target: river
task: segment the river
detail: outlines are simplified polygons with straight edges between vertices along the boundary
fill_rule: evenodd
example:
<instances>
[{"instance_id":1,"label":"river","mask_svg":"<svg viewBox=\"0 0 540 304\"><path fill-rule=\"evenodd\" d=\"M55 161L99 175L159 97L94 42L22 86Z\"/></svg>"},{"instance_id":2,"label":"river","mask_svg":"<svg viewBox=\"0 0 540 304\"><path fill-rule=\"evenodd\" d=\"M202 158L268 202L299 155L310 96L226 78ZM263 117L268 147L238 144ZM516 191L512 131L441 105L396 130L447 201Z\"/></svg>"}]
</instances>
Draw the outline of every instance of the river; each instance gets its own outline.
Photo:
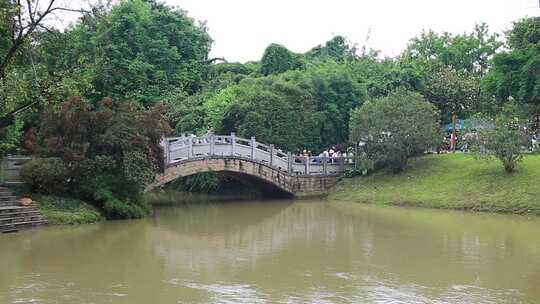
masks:
<instances>
[{"instance_id":1,"label":"river","mask_svg":"<svg viewBox=\"0 0 540 304\"><path fill-rule=\"evenodd\" d=\"M117 221L74 227L49 227L0 236L0 303L118 303L141 304L184 303L469 303L540 303L540 218L375 206L303 200L299 201L261 201L227 202L161 207L157 207L153 217L141 220Z\"/></svg>"}]
</instances>

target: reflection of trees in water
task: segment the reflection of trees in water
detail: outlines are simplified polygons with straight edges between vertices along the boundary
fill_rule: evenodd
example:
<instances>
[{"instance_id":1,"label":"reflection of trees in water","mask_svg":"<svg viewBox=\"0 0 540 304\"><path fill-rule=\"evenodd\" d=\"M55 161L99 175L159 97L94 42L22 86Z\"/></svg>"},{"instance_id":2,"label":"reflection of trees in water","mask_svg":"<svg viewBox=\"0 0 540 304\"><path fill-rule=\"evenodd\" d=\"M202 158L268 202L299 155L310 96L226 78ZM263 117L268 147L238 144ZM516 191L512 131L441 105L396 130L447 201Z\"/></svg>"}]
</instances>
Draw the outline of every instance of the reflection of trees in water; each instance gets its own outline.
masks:
<instances>
[{"instance_id":1,"label":"reflection of trees in water","mask_svg":"<svg viewBox=\"0 0 540 304\"><path fill-rule=\"evenodd\" d=\"M174 295L195 293L204 299L207 286L246 284L265 295L296 295L301 299L314 298L325 294L370 302L383 294L409 296L409 300L461 298L481 303L480 299L503 298L495 290L503 293L512 288L540 297L536 287L540 282L540 241L529 233L538 229L539 221L514 220L504 217L480 217L451 212L436 212L414 209L362 207L356 211L337 208L335 204L311 202L253 202L240 204L234 203L158 209L154 218L144 220L109 222L97 225L37 230L0 238L0 291L42 280L50 285L39 294L55 298L62 294L88 295L92 290L111 291L111 286L119 284L119 293L136 294L139 302L154 302L156 297L166 302L175 302ZM73 281L77 286L67 290L60 285ZM186 286L190 282L201 283L201 290ZM40 274L41 278L25 278L26 273ZM464 290L455 290L456 285Z\"/></svg>"},{"instance_id":2,"label":"reflection of trees in water","mask_svg":"<svg viewBox=\"0 0 540 304\"><path fill-rule=\"evenodd\" d=\"M202 259L206 254L215 258L208 258L217 263L233 253L233 260L244 260L250 258L260 258L288 245L292 238L298 238L308 243L313 239L312 235L320 224L322 205L264 202L258 203L211 206L198 206L179 210L175 207L170 210L173 214L165 215L169 210L163 210L163 215L156 220L157 229L152 231L152 239L156 240L156 245L174 260L178 260L180 265L189 258ZM187 251L196 251L198 255L187 257L181 257ZM214 266L203 263L190 263L212 268Z\"/></svg>"},{"instance_id":3,"label":"reflection of trees in water","mask_svg":"<svg viewBox=\"0 0 540 304\"><path fill-rule=\"evenodd\" d=\"M21 233L2 245L0 260L4 257L4 251L16 251L17 258L10 258L0 272L9 275L9 281L0 281L0 293L9 292L13 300L23 295L58 303L67 303L91 301L106 302L116 299L114 294L126 294L133 293L133 286L143 286L143 291L159 283L156 279L164 276L165 264L159 262L153 253L152 242L147 242L145 230L151 227L148 223L142 220L116 221L93 225L85 225L78 227L53 227ZM142 293L139 298L149 303L156 299L155 295Z\"/></svg>"},{"instance_id":4,"label":"reflection of trees in water","mask_svg":"<svg viewBox=\"0 0 540 304\"><path fill-rule=\"evenodd\" d=\"M149 238L156 240L156 251L171 265L182 268L189 264L189 269L199 273L209 273L225 280L233 276L264 283L263 286L276 286L287 288L287 284L308 287L319 280L331 285L334 279L336 286L343 283L340 278L328 278L343 273L359 277L365 276L402 284L416 284L433 287L450 287L456 284L519 288L522 283L519 275L536 273L540 266L527 252L509 258L506 252L516 250L501 245L508 244L512 234L507 233L508 226L498 226L496 221L488 222L489 228L481 227L473 223L479 219L460 213L436 213L417 210L368 208L357 213L344 213L329 204L296 203L253 215L248 207L241 208L235 205L212 207L188 220L197 222L207 212L213 213L210 222L176 229L159 221L159 230L151 230L157 234ZM182 213L176 220L181 221L186 214ZM445 228L436 228L438 223ZM523 261L523 254L529 258ZM451 290L447 290L448 295L453 294ZM509 226L523 225L514 223Z\"/></svg>"}]
</instances>

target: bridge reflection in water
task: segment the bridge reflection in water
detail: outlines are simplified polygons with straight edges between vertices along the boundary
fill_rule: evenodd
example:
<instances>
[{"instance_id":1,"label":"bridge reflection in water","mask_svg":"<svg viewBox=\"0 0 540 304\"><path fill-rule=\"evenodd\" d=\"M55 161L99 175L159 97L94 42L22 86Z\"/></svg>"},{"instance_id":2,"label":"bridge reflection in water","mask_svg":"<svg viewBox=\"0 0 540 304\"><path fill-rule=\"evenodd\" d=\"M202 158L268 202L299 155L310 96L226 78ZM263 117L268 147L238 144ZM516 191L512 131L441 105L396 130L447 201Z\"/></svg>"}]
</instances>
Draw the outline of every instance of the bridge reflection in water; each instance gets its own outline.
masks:
<instances>
[{"instance_id":1,"label":"bridge reflection in water","mask_svg":"<svg viewBox=\"0 0 540 304\"><path fill-rule=\"evenodd\" d=\"M165 172L157 176L155 182L148 186L147 190L151 190L177 178L210 171L235 173L243 177L250 177L272 186L278 191L289 194L312 193L326 190L335 184L338 178L345 170L354 166L354 157L324 157L294 156L289 152L283 152L272 145L268 145L257 142L254 137L250 139L240 138L233 133L227 136L219 135L210 135L201 137L191 136L174 137L166 138L162 142L166 167Z\"/></svg>"}]
</instances>

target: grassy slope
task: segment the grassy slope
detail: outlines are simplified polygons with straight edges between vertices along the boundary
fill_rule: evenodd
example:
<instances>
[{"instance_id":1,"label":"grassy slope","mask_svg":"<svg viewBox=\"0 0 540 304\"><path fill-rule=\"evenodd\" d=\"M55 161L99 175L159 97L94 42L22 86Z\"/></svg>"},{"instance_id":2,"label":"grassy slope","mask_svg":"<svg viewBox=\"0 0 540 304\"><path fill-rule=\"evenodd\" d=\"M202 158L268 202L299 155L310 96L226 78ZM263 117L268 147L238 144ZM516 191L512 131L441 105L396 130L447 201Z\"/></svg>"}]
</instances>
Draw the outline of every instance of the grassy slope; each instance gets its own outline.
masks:
<instances>
[{"instance_id":1,"label":"grassy slope","mask_svg":"<svg viewBox=\"0 0 540 304\"><path fill-rule=\"evenodd\" d=\"M41 212L51 224L64 225L71 225L93 223L103 220L102 215L92 206L82 201L71 198L64 198L52 196L36 195L30 195L37 203L38 208Z\"/></svg>"},{"instance_id":2,"label":"grassy slope","mask_svg":"<svg viewBox=\"0 0 540 304\"><path fill-rule=\"evenodd\" d=\"M444 155L431 155L411 160L407 170L400 174L394 175L383 172L379 172L370 176L344 180L334 188L330 194L329 199L333 200L379 204L413 206L508 213L540 215L540 155L531 155L526 157L514 174L506 174L498 161L475 160L472 156L460 154L446 154Z\"/></svg>"}]
</instances>

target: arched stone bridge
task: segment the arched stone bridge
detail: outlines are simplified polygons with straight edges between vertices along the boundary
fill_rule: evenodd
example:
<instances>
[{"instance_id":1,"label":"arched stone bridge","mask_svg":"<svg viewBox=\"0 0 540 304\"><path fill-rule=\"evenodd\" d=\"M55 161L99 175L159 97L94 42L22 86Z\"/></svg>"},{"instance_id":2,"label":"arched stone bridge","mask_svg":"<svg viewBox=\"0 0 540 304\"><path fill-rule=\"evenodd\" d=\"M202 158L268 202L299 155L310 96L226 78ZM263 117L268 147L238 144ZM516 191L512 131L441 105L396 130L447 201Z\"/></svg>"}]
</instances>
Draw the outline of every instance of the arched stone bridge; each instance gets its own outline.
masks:
<instances>
[{"instance_id":1,"label":"arched stone bridge","mask_svg":"<svg viewBox=\"0 0 540 304\"><path fill-rule=\"evenodd\" d=\"M234 133L228 136L214 135L199 137L189 136L165 138L162 143L164 149L166 168L164 172L156 177L154 182L147 187L148 191L172 181L178 178L204 172L224 172L242 180L257 184L271 194L295 195L300 194L315 194L326 190L335 184L342 173L348 168L354 166L353 157L315 157L295 156L277 149L272 145L267 145L257 142L254 138L248 139L236 137Z\"/></svg>"}]
</instances>

